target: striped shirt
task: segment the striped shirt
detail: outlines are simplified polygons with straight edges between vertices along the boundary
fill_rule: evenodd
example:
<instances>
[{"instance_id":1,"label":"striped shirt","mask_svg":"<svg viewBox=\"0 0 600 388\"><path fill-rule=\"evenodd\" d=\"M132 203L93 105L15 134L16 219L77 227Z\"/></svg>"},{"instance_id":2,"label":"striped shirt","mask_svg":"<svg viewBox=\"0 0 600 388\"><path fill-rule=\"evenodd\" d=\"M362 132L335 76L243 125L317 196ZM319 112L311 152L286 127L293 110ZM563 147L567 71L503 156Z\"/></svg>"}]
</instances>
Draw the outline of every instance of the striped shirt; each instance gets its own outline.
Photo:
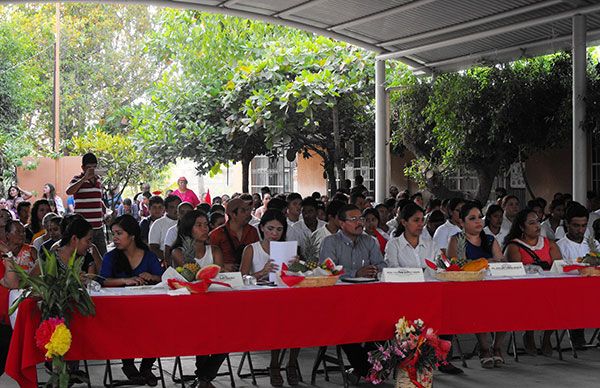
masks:
<instances>
[{"instance_id":1,"label":"striped shirt","mask_svg":"<svg viewBox=\"0 0 600 388\"><path fill-rule=\"evenodd\" d=\"M73 195L75 203L75 212L83 216L91 225L95 229L102 228L103 223L103 208L101 184L97 178L94 183L88 180L84 181L76 193ZM70 183L71 186L83 177L84 173L73 177Z\"/></svg>"}]
</instances>

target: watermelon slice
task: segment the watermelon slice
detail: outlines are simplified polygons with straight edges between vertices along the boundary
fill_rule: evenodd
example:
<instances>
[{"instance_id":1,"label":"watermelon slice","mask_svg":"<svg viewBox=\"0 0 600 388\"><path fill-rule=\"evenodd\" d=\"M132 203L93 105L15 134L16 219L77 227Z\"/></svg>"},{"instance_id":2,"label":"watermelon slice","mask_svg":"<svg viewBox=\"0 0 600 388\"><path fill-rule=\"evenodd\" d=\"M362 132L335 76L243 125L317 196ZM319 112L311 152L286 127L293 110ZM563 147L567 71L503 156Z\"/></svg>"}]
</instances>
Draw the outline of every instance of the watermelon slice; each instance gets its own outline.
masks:
<instances>
[{"instance_id":1,"label":"watermelon slice","mask_svg":"<svg viewBox=\"0 0 600 388\"><path fill-rule=\"evenodd\" d=\"M212 264L202 268L197 272L196 277L197 280L203 280L212 279L216 277L219 273L221 269L219 265Z\"/></svg>"}]
</instances>

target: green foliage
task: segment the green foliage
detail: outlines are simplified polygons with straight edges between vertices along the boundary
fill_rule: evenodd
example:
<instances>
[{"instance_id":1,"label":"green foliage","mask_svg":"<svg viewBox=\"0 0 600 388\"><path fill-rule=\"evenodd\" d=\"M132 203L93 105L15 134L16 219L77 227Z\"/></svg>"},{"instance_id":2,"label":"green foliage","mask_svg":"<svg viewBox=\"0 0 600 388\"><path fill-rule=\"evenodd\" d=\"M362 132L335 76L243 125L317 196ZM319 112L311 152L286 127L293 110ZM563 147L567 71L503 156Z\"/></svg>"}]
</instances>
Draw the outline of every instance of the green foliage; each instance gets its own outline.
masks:
<instances>
[{"instance_id":1,"label":"green foliage","mask_svg":"<svg viewBox=\"0 0 600 388\"><path fill-rule=\"evenodd\" d=\"M418 157L406 171L422 184L438 189L443 175L463 167L477 173L480 183L477 199L486 200L494 177L513 163L527 158L538 151L562 145L568 138L570 99L570 58L564 54L515 62L511 64L487 68L474 68L465 72L439 75L434 81L414 82L399 93L394 100L395 116L393 142L405 144Z\"/></svg>"},{"instance_id":2,"label":"green foliage","mask_svg":"<svg viewBox=\"0 0 600 388\"><path fill-rule=\"evenodd\" d=\"M41 273L38 277L30 275L14 262L13 267L20 280L20 286L24 291L11 307L10 311L11 315L25 298L33 298L41 300L40 308L42 321L52 317L64 318L68 324L74 312L78 312L84 316L95 315L94 305L86 289L81 280L83 257L76 258L75 253L70 259L65 269L61 270L58 264L59 259L55 254L44 250L44 257L38 258Z\"/></svg>"}]
</instances>

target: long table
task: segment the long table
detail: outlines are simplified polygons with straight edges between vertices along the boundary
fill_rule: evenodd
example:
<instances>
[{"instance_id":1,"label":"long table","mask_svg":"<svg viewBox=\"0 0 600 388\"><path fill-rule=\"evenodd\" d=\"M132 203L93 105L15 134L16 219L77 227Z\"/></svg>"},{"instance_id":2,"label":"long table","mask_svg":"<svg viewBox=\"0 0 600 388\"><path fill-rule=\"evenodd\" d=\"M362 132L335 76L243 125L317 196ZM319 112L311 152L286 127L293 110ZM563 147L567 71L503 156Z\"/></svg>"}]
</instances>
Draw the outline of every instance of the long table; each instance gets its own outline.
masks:
<instances>
[{"instance_id":1,"label":"long table","mask_svg":"<svg viewBox=\"0 0 600 388\"><path fill-rule=\"evenodd\" d=\"M600 278L564 277L550 278L464 282L386 283L343 285L325 288L275 289L214 292L199 295L173 296L164 295L95 297L96 317L75 316L72 323L73 342L67 358L76 360L179 356L289 348L302 348L388 339L393 335L395 322L402 316L412 319L420 318L441 334L455 334L502 331L600 327L600 310L595 307L594 296L600 288ZM20 307L12 339L6 370L23 388L36 387L36 364L43 362L43 355L35 346L34 334L41 316L34 301L25 301Z\"/></svg>"}]
</instances>

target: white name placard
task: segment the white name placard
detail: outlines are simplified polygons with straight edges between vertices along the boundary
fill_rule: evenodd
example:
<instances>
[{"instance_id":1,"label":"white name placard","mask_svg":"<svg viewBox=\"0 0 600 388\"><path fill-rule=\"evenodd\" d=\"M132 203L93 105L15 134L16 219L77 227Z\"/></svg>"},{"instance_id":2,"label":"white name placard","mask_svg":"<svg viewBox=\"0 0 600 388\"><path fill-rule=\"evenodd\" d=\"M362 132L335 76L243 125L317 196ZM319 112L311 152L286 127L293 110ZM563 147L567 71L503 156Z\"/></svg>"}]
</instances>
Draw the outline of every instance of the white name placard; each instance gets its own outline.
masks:
<instances>
[{"instance_id":1,"label":"white name placard","mask_svg":"<svg viewBox=\"0 0 600 388\"><path fill-rule=\"evenodd\" d=\"M563 260L554 260L551 267L550 272L559 274L563 274L563 267L568 264Z\"/></svg>"},{"instance_id":2,"label":"white name placard","mask_svg":"<svg viewBox=\"0 0 600 388\"><path fill-rule=\"evenodd\" d=\"M523 264L520 262L504 262L500 263L489 263L489 267L492 277L502 277L521 276L525 276L526 274Z\"/></svg>"},{"instance_id":3,"label":"white name placard","mask_svg":"<svg viewBox=\"0 0 600 388\"><path fill-rule=\"evenodd\" d=\"M398 283L413 282L424 282L424 278L423 269L419 268L383 268L381 279L384 282Z\"/></svg>"},{"instance_id":4,"label":"white name placard","mask_svg":"<svg viewBox=\"0 0 600 388\"><path fill-rule=\"evenodd\" d=\"M229 284L234 288L239 288L243 287L243 281L242 277L241 272L222 272L224 273L219 273L215 279L217 281Z\"/></svg>"}]
</instances>

